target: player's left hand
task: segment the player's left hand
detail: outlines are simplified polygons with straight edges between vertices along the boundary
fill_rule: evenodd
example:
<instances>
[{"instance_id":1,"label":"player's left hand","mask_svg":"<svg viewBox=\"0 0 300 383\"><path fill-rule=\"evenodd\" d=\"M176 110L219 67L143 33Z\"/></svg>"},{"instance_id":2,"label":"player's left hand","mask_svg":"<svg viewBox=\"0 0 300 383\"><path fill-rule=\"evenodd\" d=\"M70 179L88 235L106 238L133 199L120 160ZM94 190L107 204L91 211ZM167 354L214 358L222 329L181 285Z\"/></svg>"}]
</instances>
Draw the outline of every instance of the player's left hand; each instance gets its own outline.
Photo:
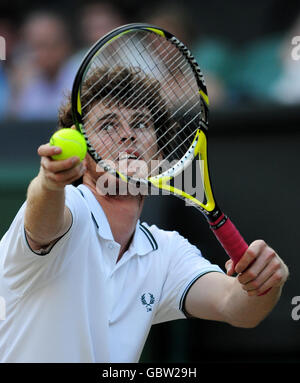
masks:
<instances>
[{"instance_id":1,"label":"player's left hand","mask_svg":"<svg viewBox=\"0 0 300 383\"><path fill-rule=\"evenodd\" d=\"M238 274L237 278L243 289L247 292L248 296L255 296L260 295L267 291L273 287L279 287L283 285L287 279L289 274L288 268L275 251L271 248L262 240L255 240L249 247L235 267L232 260L228 260L225 265L227 271L227 275L232 276L235 272Z\"/></svg>"}]
</instances>

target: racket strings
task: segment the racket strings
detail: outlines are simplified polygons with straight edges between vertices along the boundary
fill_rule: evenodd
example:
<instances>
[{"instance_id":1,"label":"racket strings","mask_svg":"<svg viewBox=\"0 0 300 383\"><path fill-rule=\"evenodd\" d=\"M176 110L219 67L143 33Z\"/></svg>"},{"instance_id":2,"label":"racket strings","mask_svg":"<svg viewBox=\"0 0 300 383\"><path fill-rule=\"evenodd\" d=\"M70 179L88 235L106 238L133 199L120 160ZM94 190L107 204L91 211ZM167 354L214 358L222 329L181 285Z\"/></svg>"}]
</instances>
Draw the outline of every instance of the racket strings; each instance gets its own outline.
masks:
<instances>
[{"instance_id":1,"label":"racket strings","mask_svg":"<svg viewBox=\"0 0 300 383\"><path fill-rule=\"evenodd\" d=\"M158 152L158 153L162 151L168 146L170 146L170 142L171 142L173 138L172 137L171 141L165 141L166 143L162 146L160 148ZM169 152L168 158L172 156L172 154L176 151L178 151L178 147L177 149L175 145ZM162 136L167 135L168 131L173 129L176 124L177 123L173 123L168 130L164 131L166 132L159 138L162 138ZM182 145L190 138L194 135L194 130L191 134L186 137L184 141L182 141ZM122 149L121 148L115 145L116 147L115 151L111 153L111 156L113 156L113 154L118 152ZM195 120L199 115L199 114L195 116L194 116L193 120L190 121L186 126L193 122L194 118ZM128 147L127 148L127 149L131 148L129 147L136 144L134 142L130 144L132 145L123 145ZM146 150L148 151L155 145L153 144ZM179 133L183 131L186 127L183 127L179 132ZM143 157L145 153L144 151L140 156L141 157ZM154 168L154 169L154 170L159 167L159 165ZM182 150L182 156L184 152ZM185 112L188 113L188 112L189 111ZM110 147L109 150L111 149ZM105 154L104 157L105 159Z\"/></svg>"},{"instance_id":2,"label":"racket strings","mask_svg":"<svg viewBox=\"0 0 300 383\"><path fill-rule=\"evenodd\" d=\"M111 44L113 45L104 45L94 56L89 66L88 67L86 72L93 71L94 69L98 69L101 66L109 66L114 56L118 56L120 58L119 63L117 62L113 65L116 66L120 64L121 64L121 58L125 53L123 50L122 55L119 55L119 50L124 48L120 45L116 49L115 44ZM94 86L95 88L102 79L100 77L99 80L94 82L90 89L89 87L86 92L82 92L81 97L83 97L87 95ZM100 53L105 59L105 61L101 58ZM133 37L137 35L138 32L135 32ZM84 75L87 79L88 75L88 74ZM97 61L98 60L101 62L97 63ZM107 49L107 54L106 52ZM123 58L122 61L123 63Z\"/></svg>"},{"instance_id":3,"label":"racket strings","mask_svg":"<svg viewBox=\"0 0 300 383\"><path fill-rule=\"evenodd\" d=\"M181 109L182 108L188 103L187 100L185 104L182 104L182 105ZM160 138L161 140L162 138L168 131L168 130L167 130L162 137L161 135ZM169 129L169 130L172 129L174 127L174 123ZM104 153L103 156L105 158L107 154L108 153ZM176 110L176 114L180 109L180 108ZM128 105L130 108L131 104L131 103L129 103ZM171 119L173 116L174 115L171 115ZM157 130L154 132L157 133ZM133 144L132 142L131 147ZM183 98L183 96L180 97ZM112 155L114 154L113 152ZM119 149L118 147L117 149ZM162 150L161 148L160 150ZM134 99L133 100L134 102Z\"/></svg>"},{"instance_id":4,"label":"racket strings","mask_svg":"<svg viewBox=\"0 0 300 383\"><path fill-rule=\"evenodd\" d=\"M131 107L131 104L135 101L134 97L131 103L128 103L128 99L126 102L127 106L130 107ZM104 159L107 155L107 153L104 153L103 155ZM153 114L152 117L157 113L159 112L157 112ZM91 129L95 128L93 127L95 126L91 126ZM159 138L162 139L162 136ZM165 133L166 134L168 131L165 132ZM148 89L143 90L145 91ZM131 147L133 144L132 142ZM155 100L152 102L153 103ZM183 106L185 105L184 103ZM174 125L173 123L173 125L172 128ZM156 130L155 133L157 132ZM151 106L150 104L149 106ZM171 117L173 117L172 115ZM148 122L147 120L146 122ZM112 154L113 156L113 153Z\"/></svg>"},{"instance_id":5,"label":"racket strings","mask_svg":"<svg viewBox=\"0 0 300 383\"><path fill-rule=\"evenodd\" d=\"M123 50L125 45L130 52L131 49L128 43L117 40L107 47L107 54L105 50L106 46L102 47L100 54L103 56L105 60L101 60L99 52L95 55L95 60L91 63L90 67L92 70L96 68L97 69L102 66L109 66L113 67L120 66L124 65L124 63L129 64L122 59L128 55L128 51ZM131 40L134 40L140 32L135 32L131 38ZM97 86L102 79L103 78L99 78L99 80L94 82L93 87ZM148 38L147 34L145 34L144 37L140 38L140 42ZM90 92L90 88L87 91L82 93L82 97L83 97ZM115 56L119 58L113 65L111 65ZM96 63L97 58L101 62ZM120 50L122 50L122 55L119 54ZM133 57L136 52L134 52L132 56ZM115 45L119 45L116 47Z\"/></svg>"},{"instance_id":6,"label":"racket strings","mask_svg":"<svg viewBox=\"0 0 300 383\"><path fill-rule=\"evenodd\" d=\"M174 127L174 124L173 125ZM166 131L166 133L167 133L167 132ZM165 146L164 145L164 147L165 147Z\"/></svg>"},{"instance_id":7,"label":"racket strings","mask_svg":"<svg viewBox=\"0 0 300 383\"><path fill-rule=\"evenodd\" d=\"M136 100L139 97L139 94L135 95L136 94L132 94L132 96L128 98L126 98L126 106L130 108L133 107ZM95 123L87 128L87 132L92 131L97 123L96 121ZM159 110L156 112L151 114L153 115L146 120L145 121L146 123L150 121L153 116L159 112ZM114 95L116 96L114 97L118 99L118 102L123 102L123 99L119 97L119 94ZM107 158L108 152L106 152L102 154L103 158ZM142 105L139 101L140 107L146 106L146 100ZM146 92L151 85L151 83L147 88L142 91ZM123 146L125 147L128 140L130 139L128 139L124 142ZM132 121L132 125L133 124L137 121L137 117L136 119ZM119 147L120 146L115 145L118 151ZM148 108L152 105L148 103ZM111 156L113 156L114 152L111 152ZM153 99L152 104L156 101L154 100ZM111 103L113 101L112 97L111 99ZM130 98L132 98L132 101L130 101ZM141 97L143 95L141 94L140 94ZM123 97L126 97L126 93L125 96ZM156 106L157 108L157 103Z\"/></svg>"},{"instance_id":8,"label":"racket strings","mask_svg":"<svg viewBox=\"0 0 300 383\"><path fill-rule=\"evenodd\" d=\"M174 60L174 56L170 55L170 56L173 61L174 65L176 64L176 60ZM178 57L179 58L183 57L182 56L177 49ZM134 50L137 51L142 58L143 58L142 53L137 50L139 49ZM121 64L121 60L120 59L117 63L118 65ZM164 60L167 65L169 64L169 62L165 60ZM166 73L161 73L162 76L165 76ZM147 50L145 49L151 45L149 43L149 45L142 51ZM154 50L156 51L160 48L158 47ZM148 68L152 71L153 71L153 68ZM145 62L148 66L149 67L148 63L146 62ZM156 63L154 64L158 67ZM153 44L153 41L150 43ZM103 61L101 64L103 65ZM120 47L118 50L119 51ZM144 38L145 40L145 37ZM168 52L167 53L168 55ZM137 63L138 65L138 62Z\"/></svg>"},{"instance_id":9,"label":"racket strings","mask_svg":"<svg viewBox=\"0 0 300 383\"><path fill-rule=\"evenodd\" d=\"M89 102L84 105L83 108L84 109L90 105L94 100L97 96L97 93L95 96L91 98ZM120 61L122 60L121 56L120 59L117 63L117 65L119 65L124 64L124 61ZM91 88L84 92L82 96L84 97L92 88ZM166 72L162 73L161 71L161 76L164 77L166 77ZM178 53L178 58L182 58L182 56L178 51L175 53ZM114 79L113 77L108 85L114 81L117 76L117 74ZM153 69L149 67L148 63L146 62L144 63L147 65L148 65L150 71L153 71ZM100 77L97 83L100 82L103 78L104 77ZM105 64L102 62L100 62L100 66L102 66ZM138 50L138 49L136 49L141 56L142 57L141 51L140 53ZM177 59L173 61L175 65ZM169 62L168 61L164 63L168 65ZM108 93L107 98L111 95L109 94ZM169 93L165 96L169 97ZM157 67L159 66L155 63L155 64ZM96 66L99 67L99 64ZM126 79L122 80L125 81L125 80ZM95 85L96 84L92 85L95 86ZM158 49L157 47L156 49ZM119 49L118 50L119 52ZM171 58L172 60L172 57Z\"/></svg>"},{"instance_id":10,"label":"racket strings","mask_svg":"<svg viewBox=\"0 0 300 383\"><path fill-rule=\"evenodd\" d=\"M128 102L128 100L126 100L126 106L131 107L133 107L133 104L136 100L136 98L133 98L131 102ZM149 105L148 103L148 107L151 107L155 100L153 100ZM146 100L142 105L141 103L141 107L146 106ZM158 111L154 113L153 112L152 117L156 115L155 114L159 113L158 112ZM182 104L182 108L187 104L187 100L185 103L186 104ZM144 91L145 93L148 89L148 87L144 89ZM151 118L151 117L148 118L150 119L145 121L148 123ZM170 119L174 116L172 114L169 119ZM160 103L163 104L163 100L162 99ZM155 104L156 108L158 105L159 104ZM177 111L181 109L177 109L176 113ZM157 130L154 132L157 133ZM180 97L183 98L183 96ZM94 128L94 126L91 127ZM136 97L138 97L137 95ZM181 99L180 100L181 102Z\"/></svg>"},{"instance_id":11,"label":"racket strings","mask_svg":"<svg viewBox=\"0 0 300 383\"><path fill-rule=\"evenodd\" d=\"M186 153L186 149L184 152L183 150L179 151L177 146L175 145L174 144L173 149L174 150L169 150L168 156L165 157L164 160L172 160L169 162L177 161L182 159ZM194 120L200 116L200 112L199 114L194 116L192 120L191 120L183 127L177 132L178 135L183 132L185 132L185 136L183 141L181 141L181 148L185 142L189 141L188 142L190 145L190 139L194 137L195 133L194 129L190 134L186 134L186 130L187 126L194 122ZM166 145L160 149L163 150L166 146L170 146L170 141L169 141L165 144ZM175 158L173 158L173 156L174 152L175 153L180 155L178 156L177 154ZM175 139L171 139L172 142ZM152 169L156 171L156 168Z\"/></svg>"},{"instance_id":12,"label":"racket strings","mask_svg":"<svg viewBox=\"0 0 300 383\"><path fill-rule=\"evenodd\" d=\"M154 42L152 41L151 40L151 44L148 44L141 53L136 46L134 53L138 52L139 56L140 55L142 59L143 57L142 53L148 49L152 43L152 46ZM121 56L120 59L117 63L117 65L125 64L124 63L124 61ZM178 54L178 58L182 58L182 57L181 53L177 50L175 48L175 52ZM174 59L174 56L170 55L170 60L173 60L173 63L175 66L177 58L175 61ZM150 68L148 62L147 63L144 59L146 65L147 65L149 70L152 72L153 72L153 68ZM169 65L169 61L165 60L160 60L165 62L163 63L167 65ZM161 76L165 78L166 72L162 73L161 71ZM162 44L159 45L154 51L154 52L157 51ZM158 69L158 65L152 60L153 62L156 66ZM121 48L120 49L120 46L117 50L118 53ZM99 64L103 66L104 63L102 62ZM168 55L168 51L166 48L165 50L167 53ZM135 64L139 64L138 60ZM93 97L91 100L92 103L93 99ZM134 38L130 39L133 40L134 40ZM170 46L170 43L167 45ZM105 52L102 53L105 55ZM121 45L120 41L119 44L120 45ZM136 34L133 35L136 36ZM124 44L125 43L121 44L124 45ZM97 67L99 65L98 63ZM101 79L98 80L101 81ZM85 94L84 92L83 96ZM145 36L144 39L146 38ZM129 50L131 49L130 47ZM125 51L124 54L125 56Z\"/></svg>"},{"instance_id":13,"label":"racket strings","mask_svg":"<svg viewBox=\"0 0 300 383\"><path fill-rule=\"evenodd\" d=\"M196 97L198 89L195 84L194 75L189 65L186 61L181 52L170 43L165 44L163 52L161 48L163 44L157 45L151 52L152 57L155 53L159 53L159 58L155 57L150 61L145 60L145 54L150 47L156 45L154 40L149 44L144 47L139 39L138 45L134 43L125 47L129 53L134 45L134 51L131 58L131 66L140 66L140 61L144 61L144 72L157 73L164 81L161 92L166 100L173 99L169 108L174 110L167 119L171 120L181 113L194 98L194 103L186 112L181 115L181 119L185 118L191 112L195 109L199 109L200 101L200 96ZM201 115L201 111L193 115L195 116L191 119L180 128L177 133L184 137L179 146L175 135L169 140L167 136L179 122L172 123L158 139L160 141L159 152L164 151L164 158L169 159L176 151L181 157L186 151L184 144L191 139L195 132L195 128L187 129ZM126 53L123 42L117 40L119 47L115 48L114 59L117 57L116 64L122 66L128 66L128 62L122 58ZM112 92L105 95L106 99L110 99L110 103L115 102L115 106L126 98L126 91L120 100L120 96L121 90L112 97ZM161 105L155 103L154 98L149 105L145 100L138 107L144 106L157 109L151 117L153 118L159 112ZM134 107L136 100L141 96L138 92L134 93L126 100L126 107ZM104 51L100 53L104 56L104 61L100 59L99 54L96 59L101 62L90 66L90 70L94 70L103 64L110 57L105 57ZM88 108L98 98L96 93L82 109ZM122 146L127 149L136 144L128 139L130 147L126 146L126 142L122 142ZM114 144L114 152L121 150L119 143ZM93 113L93 107L84 115L88 121L89 113ZM111 150L110 146L102 156L104 159ZM87 135L89 135L88 130L92 131L97 123L91 125L87 131ZM150 82L147 87L143 89L143 92L147 93L147 88L151 88ZM179 71L181 75L181 81L178 80L177 75ZM154 133L157 134L161 127L157 127ZM194 95L192 99L188 93L188 90ZM115 77L110 80L111 84L117 77L117 73ZM150 147L139 157L143 157ZM85 95L89 93L91 89L87 89ZM139 60L135 58L138 51ZM174 55L170 48L171 46L175 53ZM129 76L123 80L125 83ZM104 78L98 80L99 84ZM139 83L134 86L139 88ZM114 67L113 65L111 71L113 73ZM181 90L178 95L178 88ZM164 104L163 100L159 103ZM145 32L145 41L147 36ZM155 143L150 146L154 147Z\"/></svg>"},{"instance_id":14,"label":"racket strings","mask_svg":"<svg viewBox=\"0 0 300 383\"><path fill-rule=\"evenodd\" d=\"M168 146L172 147L172 145L171 144L173 140L175 141L176 136L171 137L168 141L167 137L164 141L165 136L177 126L177 124L175 121L161 136L160 134L159 140L163 141L163 146L160 145L160 150L156 153L158 154L161 152ZM194 120L189 121L183 128L176 132L176 133L180 133L184 131L190 123L192 123L196 118L200 116L199 112L193 119ZM173 147L168 156L170 158L171 158L173 153L175 153L175 151L178 151L178 147L176 146L176 142L175 142ZM194 134L194 130L190 135L188 135L184 141L180 144L186 143L184 142L191 137L191 134ZM116 152L120 150L120 146L117 146L117 150L115 152L111 152L111 156L113 156ZM169 120L172 120L173 115L179 111L181 109L177 109L175 113L174 114L170 116ZM150 147L148 147L147 151L151 150L155 144L154 142ZM183 117L189 112L192 108L189 108L183 115ZM129 149L136 143L132 143L126 148ZM108 151L103 154L103 158L104 158L108 155ZM140 158L144 156L146 152L143 152L140 156ZM182 108L187 104L187 100L186 103L182 104ZM181 154L183 155L186 152L182 150ZM159 128L155 130L155 134L158 132ZM124 142L125 145L128 142ZM167 159L166 156L165 159Z\"/></svg>"}]
</instances>

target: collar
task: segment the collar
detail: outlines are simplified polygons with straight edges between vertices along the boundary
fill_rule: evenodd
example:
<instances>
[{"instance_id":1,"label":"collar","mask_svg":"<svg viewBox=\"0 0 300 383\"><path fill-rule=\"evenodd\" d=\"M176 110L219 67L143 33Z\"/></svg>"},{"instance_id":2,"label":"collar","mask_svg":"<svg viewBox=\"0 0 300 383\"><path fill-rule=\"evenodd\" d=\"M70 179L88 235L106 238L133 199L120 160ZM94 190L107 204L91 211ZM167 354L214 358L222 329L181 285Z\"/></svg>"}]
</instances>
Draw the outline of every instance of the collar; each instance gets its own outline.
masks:
<instances>
[{"instance_id":1,"label":"collar","mask_svg":"<svg viewBox=\"0 0 300 383\"><path fill-rule=\"evenodd\" d=\"M96 199L94 195L90 189L86 185L80 184L77 188L87 203L91 213L91 216L97 228L99 235L103 238L107 240L114 240L109 223L102 207Z\"/></svg>"},{"instance_id":2,"label":"collar","mask_svg":"<svg viewBox=\"0 0 300 383\"><path fill-rule=\"evenodd\" d=\"M83 197L86 201L91 213L91 218L93 219L94 223L97 228L98 233L103 239L107 240L114 241L113 235L108 221L104 211L101 205L97 200L94 195L88 187L82 184L77 187L77 188ZM144 255L149 253L158 249L158 245L147 224L141 224L139 219L135 229L134 235L129 248L130 252L140 255Z\"/></svg>"},{"instance_id":3,"label":"collar","mask_svg":"<svg viewBox=\"0 0 300 383\"><path fill-rule=\"evenodd\" d=\"M146 224L142 224L138 220L135 231L129 250L133 250L136 254L140 255L144 255L149 253L158 249L158 246L156 241L154 237Z\"/></svg>"}]
</instances>

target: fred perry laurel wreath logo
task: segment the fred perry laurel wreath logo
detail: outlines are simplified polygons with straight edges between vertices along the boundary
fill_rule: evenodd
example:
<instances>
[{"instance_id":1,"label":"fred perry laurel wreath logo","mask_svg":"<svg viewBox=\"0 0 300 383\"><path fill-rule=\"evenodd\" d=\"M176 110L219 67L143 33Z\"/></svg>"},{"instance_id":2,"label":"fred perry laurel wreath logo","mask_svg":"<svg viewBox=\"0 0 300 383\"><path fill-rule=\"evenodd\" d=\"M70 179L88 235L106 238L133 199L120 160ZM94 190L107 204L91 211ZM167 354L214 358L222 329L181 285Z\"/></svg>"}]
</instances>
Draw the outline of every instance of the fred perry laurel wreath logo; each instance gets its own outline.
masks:
<instances>
[{"instance_id":1,"label":"fred perry laurel wreath logo","mask_svg":"<svg viewBox=\"0 0 300 383\"><path fill-rule=\"evenodd\" d=\"M141 300L142 304L146 306L147 312L153 311L152 310L152 305L154 304L155 300L154 295L150 293L145 293L141 296Z\"/></svg>"}]
</instances>

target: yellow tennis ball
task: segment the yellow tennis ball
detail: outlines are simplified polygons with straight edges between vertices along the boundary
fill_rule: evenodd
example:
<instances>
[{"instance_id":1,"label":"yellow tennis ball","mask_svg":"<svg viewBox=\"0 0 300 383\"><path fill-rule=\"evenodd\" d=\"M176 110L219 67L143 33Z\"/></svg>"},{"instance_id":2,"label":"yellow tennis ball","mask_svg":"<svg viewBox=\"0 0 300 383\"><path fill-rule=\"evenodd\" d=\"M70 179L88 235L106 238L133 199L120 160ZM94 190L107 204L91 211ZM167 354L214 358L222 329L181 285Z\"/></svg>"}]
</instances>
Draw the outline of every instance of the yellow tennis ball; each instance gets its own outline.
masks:
<instances>
[{"instance_id":1,"label":"yellow tennis ball","mask_svg":"<svg viewBox=\"0 0 300 383\"><path fill-rule=\"evenodd\" d=\"M60 154L54 155L51 158L55 160L64 160L74 156L78 156L82 162L86 154L87 150L87 146L85 140L83 136L79 131L69 128L63 128L54 133L50 139L50 145L59 147L63 150Z\"/></svg>"}]
</instances>

